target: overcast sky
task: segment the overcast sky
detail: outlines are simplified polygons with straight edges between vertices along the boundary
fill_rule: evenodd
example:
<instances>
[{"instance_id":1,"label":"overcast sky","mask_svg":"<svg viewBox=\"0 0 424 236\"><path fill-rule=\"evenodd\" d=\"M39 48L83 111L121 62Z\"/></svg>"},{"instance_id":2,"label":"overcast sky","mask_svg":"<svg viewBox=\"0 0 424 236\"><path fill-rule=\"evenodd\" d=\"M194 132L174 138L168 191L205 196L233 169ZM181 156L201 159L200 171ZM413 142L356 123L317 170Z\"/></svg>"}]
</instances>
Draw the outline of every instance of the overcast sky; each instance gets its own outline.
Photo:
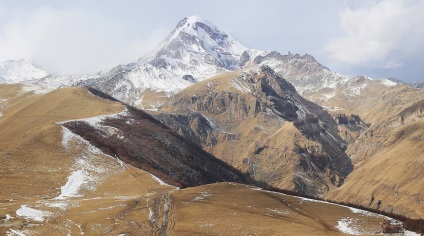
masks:
<instances>
[{"instance_id":1,"label":"overcast sky","mask_svg":"<svg viewBox=\"0 0 424 236\"><path fill-rule=\"evenodd\" d=\"M317 60L334 71L348 75L368 75L375 78L390 77L406 81L424 81L424 0L306 0L302 1L290 0L210 0L179 1L171 0L140 1L134 0L94 0L50 1L32 0L8 1L0 0L0 61L24 58L30 59L50 72L58 74L93 73L121 64L125 64L136 60L156 47L175 26L181 20L186 16L199 15L231 34L247 47L264 50L275 50L284 54L288 52L313 55Z\"/></svg>"}]
</instances>

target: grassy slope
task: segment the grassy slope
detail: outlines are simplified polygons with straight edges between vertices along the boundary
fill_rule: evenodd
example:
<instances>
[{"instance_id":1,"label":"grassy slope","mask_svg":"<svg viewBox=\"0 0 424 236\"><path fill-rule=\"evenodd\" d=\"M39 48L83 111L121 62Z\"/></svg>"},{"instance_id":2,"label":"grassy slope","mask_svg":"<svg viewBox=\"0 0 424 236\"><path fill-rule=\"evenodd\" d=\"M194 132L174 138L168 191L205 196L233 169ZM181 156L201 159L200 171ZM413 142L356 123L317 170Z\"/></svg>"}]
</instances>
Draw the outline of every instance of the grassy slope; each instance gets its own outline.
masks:
<instances>
[{"instance_id":1,"label":"grassy slope","mask_svg":"<svg viewBox=\"0 0 424 236\"><path fill-rule=\"evenodd\" d=\"M400 213L415 218L424 218L424 208L423 204L424 194L424 147L423 143L424 131L424 119L421 119L407 125L396 128L387 134L388 137L393 136L397 133L404 133L402 137L393 144L385 148L375 155L365 160L358 163L355 170L349 175L343 186L328 195L328 198L339 201L355 203L374 208L378 208L378 200L381 200L381 204L380 209L389 212L395 207L394 213ZM371 202L373 195L375 200Z\"/></svg>"},{"instance_id":2,"label":"grassy slope","mask_svg":"<svg viewBox=\"0 0 424 236\"><path fill-rule=\"evenodd\" d=\"M62 128L56 122L74 118L81 118L120 112L123 108L120 104L105 100L92 95L82 88L74 88L60 89L44 95L20 94L17 86L15 96L11 95L3 115L0 119L1 140L0 147L0 234L4 235L9 229L20 230L31 230L38 235L65 235L68 231L75 234L83 231L90 234L101 232L106 228L115 226L115 222L109 219L114 215L117 220L131 208L134 202L140 202L140 198L144 195L150 195L174 188L161 185L148 174L130 166L122 165L111 157L92 153L87 145L77 139L73 139L67 146L62 146ZM60 187L64 185L73 171L78 170L80 161L84 161L85 165L95 166L95 171L85 170L96 181L91 187L82 190L82 196L62 201L54 200L60 193ZM27 205L32 208L53 213L49 223L44 224L20 217L16 217L16 211L23 205ZM131 229L130 223L121 218L120 230ZM138 213L147 221L149 213L148 209ZM65 204L66 210L51 204ZM15 218L5 221L6 213ZM5 87L6 91L10 93L10 87ZM2 86L0 95L5 94ZM104 228L98 226L103 224Z\"/></svg>"}]
</instances>

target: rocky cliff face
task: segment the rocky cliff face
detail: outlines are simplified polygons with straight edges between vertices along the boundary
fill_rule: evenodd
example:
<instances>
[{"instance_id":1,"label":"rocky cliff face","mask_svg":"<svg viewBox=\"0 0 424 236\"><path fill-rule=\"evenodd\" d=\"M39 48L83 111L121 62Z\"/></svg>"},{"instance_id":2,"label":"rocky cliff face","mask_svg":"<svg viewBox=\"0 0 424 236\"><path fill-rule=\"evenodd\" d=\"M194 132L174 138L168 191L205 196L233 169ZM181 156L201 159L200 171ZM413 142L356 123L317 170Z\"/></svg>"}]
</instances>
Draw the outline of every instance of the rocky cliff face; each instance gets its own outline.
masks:
<instances>
[{"instance_id":1,"label":"rocky cliff face","mask_svg":"<svg viewBox=\"0 0 424 236\"><path fill-rule=\"evenodd\" d=\"M170 184L185 187L225 181L230 182L247 182L243 174L211 155L192 143L185 140L180 136L176 134L149 115L140 110L127 106L126 111L121 114L100 119L67 121L63 125L74 133L79 135L106 154L118 158L124 162L148 172L160 178L164 181ZM96 90L90 89L93 94L114 100L114 99Z\"/></svg>"},{"instance_id":2,"label":"rocky cliff face","mask_svg":"<svg viewBox=\"0 0 424 236\"><path fill-rule=\"evenodd\" d=\"M424 82L412 82L414 83L410 83L409 85L415 88L424 88Z\"/></svg>"},{"instance_id":3,"label":"rocky cliff face","mask_svg":"<svg viewBox=\"0 0 424 236\"><path fill-rule=\"evenodd\" d=\"M333 188L342 184L344 179L352 169L350 161L344 153L347 144L338 134L338 125L331 115L320 107L304 99L298 95L294 86L289 83L273 71L270 67L263 66L256 70L246 71L239 73L229 73L194 85L171 97L170 102L161 108L161 112L156 117L181 135L201 145L206 150L228 163L244 171L257 180L266 182L271 185L313 195L321 195Z\"/></svg>"}]
</instances>

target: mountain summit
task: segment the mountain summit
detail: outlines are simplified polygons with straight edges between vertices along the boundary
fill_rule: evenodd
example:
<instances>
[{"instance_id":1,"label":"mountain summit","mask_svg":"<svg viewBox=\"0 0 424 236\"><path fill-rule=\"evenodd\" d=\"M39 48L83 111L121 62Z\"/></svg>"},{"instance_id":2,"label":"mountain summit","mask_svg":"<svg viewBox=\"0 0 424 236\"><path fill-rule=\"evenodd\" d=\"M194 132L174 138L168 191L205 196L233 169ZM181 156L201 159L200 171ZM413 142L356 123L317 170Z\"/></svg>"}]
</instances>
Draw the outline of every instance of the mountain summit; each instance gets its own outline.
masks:
<instances>
[{"instance_id":1,"label":"mountain summit","mask_svg":"<svg viewBox=\"0 0 424 236\"><path fill-rule=\"evenodd\" d=\"M109 94L118 99L143 107L143 96L154 91L154 93L166 93L161 95L165 97L194 83L218 74L231 70L240 68L240 57L247 48L240 43L232 36L219 29L209 22L197 16L191 16L180 21L175 28L167 37L157 50L142 58L137 62L122 66L118 66L96 78L76 83L75 85L93 87Z\"/></svg>"},{"instance_id":2,"label":"mountain summit","mask_svg":"<svg viewBox=\"0 0 424 236\"><path fill-rule=\"evenodd\" d=\"M184 19L178 23L176 27L168 36L160 49L155 54L151 63L159 67L166 68L175 69L175 66L185 70L188 68L194 72L198 72L206 70L211 72L215 72L216 67L232 70L240 68L239 59L241 55L247 48L240 43L232 36L221 30L211 23L198 16L191 16Z\"/></svg>"}]
</instances>

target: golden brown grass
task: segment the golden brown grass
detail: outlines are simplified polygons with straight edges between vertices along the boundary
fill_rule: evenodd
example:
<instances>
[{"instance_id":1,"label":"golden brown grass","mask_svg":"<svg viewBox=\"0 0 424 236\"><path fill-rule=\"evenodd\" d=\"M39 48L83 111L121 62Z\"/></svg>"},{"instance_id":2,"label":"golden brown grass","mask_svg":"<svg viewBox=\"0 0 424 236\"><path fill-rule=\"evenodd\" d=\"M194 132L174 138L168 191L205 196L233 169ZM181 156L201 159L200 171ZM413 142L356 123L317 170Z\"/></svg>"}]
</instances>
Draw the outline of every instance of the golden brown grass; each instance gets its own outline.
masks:
<instances>
[{"instance_id":1,"label":"golden brown grass","mask_svg":"<svg viewBox=\"0 0 424 236\"><path fill-rule=\"evenodd\" d=\"M355 170L346 179L345 184L338 189L328 194L328 198L340 201L353 203L390 212L401 214L415 218L424 218L424 209L423 205L424 197L424 145L422 145L424 134L424 120L421 119L407 125L399 127L386 134L389 141L394 142L389 136L402 132L403 136L387 147L383 148L380 152L373 156L358 163ZM380 207L377 202L381 200Z\"/></svg>"}]
</instances>

